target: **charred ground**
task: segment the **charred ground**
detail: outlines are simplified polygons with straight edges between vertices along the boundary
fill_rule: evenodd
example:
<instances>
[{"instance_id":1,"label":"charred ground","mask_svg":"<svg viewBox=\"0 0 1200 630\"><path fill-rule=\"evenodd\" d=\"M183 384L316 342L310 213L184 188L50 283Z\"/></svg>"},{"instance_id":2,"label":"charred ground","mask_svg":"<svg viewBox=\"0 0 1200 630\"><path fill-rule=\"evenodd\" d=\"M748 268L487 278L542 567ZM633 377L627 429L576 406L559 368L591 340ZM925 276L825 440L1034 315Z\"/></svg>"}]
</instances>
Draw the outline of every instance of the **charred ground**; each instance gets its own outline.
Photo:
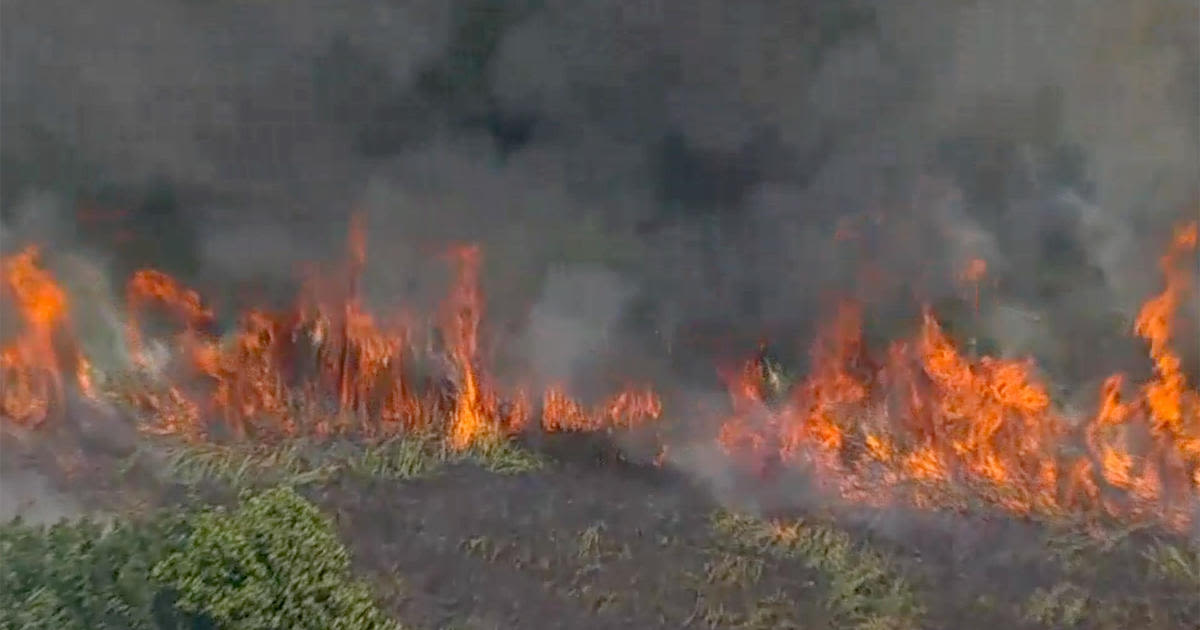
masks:
<instances>
[{"instance_id":1,"label":"charred ground","mask_svg":"<svg viewBox=\"0 0 1200 630\"><path fill-rule=\"evenodd\" d=\"M50 478L50 485L92 512L135 521L159 507L185 511L200 505L236 503L237 490L291 484L328 516L351 554L355 574L369 582L378 605L409 628L479 628L957 628L967 624L1023 628L1187 628L1197 613L1196 543L1153 529L1085 532L1062 524L1027 522L1003 514L844 509L832 505L765 511L717 504L709 491L680 474L626 457L607 437L565 436L460 460L442 458L432 443L413 451L401 443L373 451L360 445L283 446L214 458L212 452L181 452L178 444L103 440L85 444L67 431L33 441L10 430L5 435L5 479L22 470ZM745 480L747 506L756 487L765 505L769 481ZM409 467L381 465L408 457Z\"/></svg>"}]
</instances>

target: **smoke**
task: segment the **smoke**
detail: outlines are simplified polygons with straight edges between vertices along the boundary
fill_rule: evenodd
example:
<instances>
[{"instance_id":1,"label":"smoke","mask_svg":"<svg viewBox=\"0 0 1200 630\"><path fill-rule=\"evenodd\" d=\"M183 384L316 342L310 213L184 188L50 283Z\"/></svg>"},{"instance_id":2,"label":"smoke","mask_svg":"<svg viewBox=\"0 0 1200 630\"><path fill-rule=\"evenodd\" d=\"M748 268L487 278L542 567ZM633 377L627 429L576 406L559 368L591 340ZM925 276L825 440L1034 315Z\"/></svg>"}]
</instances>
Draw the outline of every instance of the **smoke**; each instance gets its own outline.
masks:
<instances>
[{"instance_id":1,"label":"smoke","mask_svg":"<svg viewBox=\"0 0 1200 630\"><path fill-rule=\"evenodd\" d=\"M536 371L575 370L605 340L623 336L627 363L670 352L684 362L685 330L700 323L797 342L807 337L830 295L850 293L881 314L882 334L904 334L916 303L962 299L957 273L970 258L987 259L990 277L977 330L1003 354L1037 353L1056 380L1085 381L1112 368L1094 360L1095 339L1124 335L1136 305L1159 286L1153 261L1170 225L1196 208L1200 106L1196 6L1184 0L1131 3L1119 0L1024 3L699 1L502 3L484 0L342 3L313 0L234 2L122 0L82 8L55 1L18 0L4 4L2 79L4 213L11 233L32 196L53 192L68 206L123 191L107 204L132 207L129 228L149 246L99 242L106 252L179 271L206 288L289 279L300 261L337 255L349 212L364 209L370 217L371 293L378 302L429 301L431 254L454 240L483 242L490 326L505 335ZM574 312L594 281L611 297L584 318ZM565 265L607 269L607 280L548 271ZM140 193L148 185L169 187L165 202ZM885 271L882 281L863 282L873 269ZM76 242L100 240L94 227Z\"/></svg>"},{"instance_id":2,"label":"smoke","mask_svg":"<svg viewBox=\"0 0 1200 630\"><path fill-rule=\"evenodd\" d=\"M33 525L52 524L66 518L80 517L84 510L70 495L57 491L46 477L32 470L11 470L6 472L0 480L0 522L7 523L18 517L24 522Z\"/></svg>"},{"instance_id":3,"label":"smoke","mask_svg":"<svg viewBox=\"0 0 1200 630\"><path fill-rule=\"evenodd\" d=\"M588 357L595 359L605 355L614 342L613 336L622 311L630 297L630 289L617 277L604 269L553 269L546 281L543 295L530 314L525 352L534 360L531 370L540 386L551 385L564 378L569 383L577 373L592 374L585 362Z\"/></svg>"}]
</instances>

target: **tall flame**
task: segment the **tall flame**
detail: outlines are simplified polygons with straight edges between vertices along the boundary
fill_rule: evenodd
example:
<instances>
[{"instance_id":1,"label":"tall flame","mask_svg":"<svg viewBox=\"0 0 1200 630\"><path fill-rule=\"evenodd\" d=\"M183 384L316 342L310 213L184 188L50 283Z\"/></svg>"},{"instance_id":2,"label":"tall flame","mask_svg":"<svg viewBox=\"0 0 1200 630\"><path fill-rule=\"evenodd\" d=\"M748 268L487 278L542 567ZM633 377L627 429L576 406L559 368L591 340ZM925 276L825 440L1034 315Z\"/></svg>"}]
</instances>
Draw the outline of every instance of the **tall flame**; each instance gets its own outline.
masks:
<instances>
[{"instance_id":1,"label":"tall flame","mask_svg":"<svg viewBox=\"0 0 1200 630\"><path fill-rule=\"evenodd\" d=\"M476 245L456 247L449 253L456 267L456 279L444 307L442 330L451 357L456 367L459 381L450 427L449 444L456 449L464 449L489 431L485 398L477 371L478 337L482 305L479 281L480 250Z\"/></svg>"},{"instance_id":2,"label":"tall flame","mask_svg":"<svg viewBox=\"0 0 1200 630\"><path fill-rule=\"evenodd\" d=\"M927 306L913 336L892 342L881 356L873 356L864 338L862 306L843 300L813 343L808 374L792 383L767 360L765 342L755 357L736 368L720 370L730 393L731 410L715 437L728 456L764 472L767 464L802 467L821 485L850 500L876 504L902 500L922 506L958 506L972 496L1017 514L1080 514L1134 519L1153 518L1178 528L1188 524L1200 492L1200 394L1188 383L1180 357L1173 348L1179 310L1193 291L1197 225L1180 226L1160 261L1166 287L1140 310L1132 331L1147 343L1154 368L1148 381L1134 385L1119 373L1104 381L1093 416L1075 417L1056 407L1033 362L965 354ZM178 331L171 363L153 384L123 392L128 402L148 416L145 430L195 438L349 434L376 438L402 431L438 429L454 450L527 428L531 409L523 391L504 393L488 372L480 338L484 309L480 248L467 244L449 250L455 277L436 323L448 362L445 379L417 382L411 364L424 357L411 339L409 325L383 323L368 309L360 282L368 259L365 225L357 214L350 224L344 275L310 277L292 309L245 311L227 337L215 336L215 315L198 294L162 271L137 271L126 284L128 342L135 369L144 370L145 315L152 308L163 310ZM3 296L12 300L22 326L0 350L0 414L25 425L43 422L64 394L64 372L86 393L94 390L89 362L70 343L67 295L38 263L38 249L33 246L3 260ZM550 432L630 430L662 418L664 405L655 389L635 385L587 404L556 385L540 395L540 429ZM959 278L978 288L988 267L982 260L969 262ZM670 445L662 444L658 460L665 459Z\"/></svg>"},{"instance_id":3,"label":"tall flame","mask_svg":"<svg viewBox=\"0 0 1200 630\"><path fill-rule=\"evenodd\" d=\"M1097 413L1091 418L1068 418L1057 411L1031 362L984 357L974 360L963 355L928 307L924 312L920 331L914 340L892 344L885 360L876 366L863 355L858 309L846 302L815 344L810 375L794 385L789 402L780 409L767 408L755 384L763 381L754 361L737 379L726 379L735 402L733 415L724 423L719 438L728 451L760 463L772 447L784 461L805 457L822 476L832 475L838 490L858 500L879 500L893 491L913 491L919 503L964 485L978 490L1003 508L1019 513L1059 513L1071 507L1088 507L1116 516L1158 516L1177 526L1187 521L1200 489L1200 393L1188 386L1178 356L1169 348L1176 310L1194 284L1190 255L1197 246L1196 223L1180 227L1161 263L1167 288L1144 305L1134 329L1149 345L1156 372L1134 400L1122 400L1123 376L1115 375L1104 383ZM1069 453L1075 435L1080 435L1086 455ZM1150 434L1150 447L1141 447L1135 438L1139 431ZM985 266L968 267L972 281L978 279ZM746 420L754 412L761 417L756 423Z\"/></svg>"},{"instance_id":4,"label":"tall flame","mask_svg":"<svg viewBox=\"0 0 1200 630\"><path fill-rule=\"evenodd\" d=\"M1190 224L1177 230L1169 248L1160 261L1160 267L1166 279L1166 287L1161 293L1144 304L1136 320L1135 332L1149 343L1151 356L1155 365L1156 379L1144 386L1144 395L1149 407L1156 431L1187 440L1187 450L1194 460L1199 453L1188 430L1197 428L1189 425L1200 411L1197 405L1197 392L1188 390L1180 359L1170 347L1175 315L1180 304L1194 287L1194 263L1187 255L1197 247L1197 224Z\"/></svg>"},{"instance_id":5,"label":"tall flame","mask_svg":"<svg viewBox=\"0 0 1200 630\"><path fill-rule=\"evenodd\" d=\"M52 274L39 266L40 250L34 245L2 260L3 293L11 297L23 326L16 339L0 349L0 372L4 391L0 395L0 413L20 423L39 424L47 418L56 402L61 404L64 394L61 361L55 346L55 333L66 323L68 306L66 294L56 283Z\"/></svg>"}]
</instances>

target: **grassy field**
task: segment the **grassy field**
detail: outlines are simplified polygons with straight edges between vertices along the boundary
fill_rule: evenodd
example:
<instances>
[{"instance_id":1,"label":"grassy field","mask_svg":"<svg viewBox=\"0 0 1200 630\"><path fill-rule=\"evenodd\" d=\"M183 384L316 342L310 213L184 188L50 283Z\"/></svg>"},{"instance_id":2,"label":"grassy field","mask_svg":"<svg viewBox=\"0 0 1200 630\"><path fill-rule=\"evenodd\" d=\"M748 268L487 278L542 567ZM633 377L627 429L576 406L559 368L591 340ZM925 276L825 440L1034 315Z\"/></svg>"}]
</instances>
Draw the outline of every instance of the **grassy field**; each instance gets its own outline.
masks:
<instances>
[{"instance_id":1,"label":"grassy field","mask_svg":"<svg viewBox=\"0 0 1200 630\"><path fill-rule=\"evenodd\" d=\"M199 446L145 440L122 457L88 458L88 469L58 483L88 497L89 508L107 512L108 525L88 521L46 529L16 524L3 528L6 611L1 627L75 627L97 609L115 620L108 627L277 627L283 618L258 613L280 607L291 627L395 627L441 629L558 628L957 628L966 626L1020 628L1189 628L1200 615L1200 549L1188 541L1147 530L1092 533L983 515L878 515L875 526L818 512L769 516L739 513L714 503L708 492L671 471L627 463L608 451L568 440L550 455L513 442L497 442L459 455L434 436L414 436L371 445L295 442L268 447ZM286 575L289 591L326 588L318 606L253 586L251 576ZM4 465L38 466L35 453Z\"/></svg>"}]
</instances>

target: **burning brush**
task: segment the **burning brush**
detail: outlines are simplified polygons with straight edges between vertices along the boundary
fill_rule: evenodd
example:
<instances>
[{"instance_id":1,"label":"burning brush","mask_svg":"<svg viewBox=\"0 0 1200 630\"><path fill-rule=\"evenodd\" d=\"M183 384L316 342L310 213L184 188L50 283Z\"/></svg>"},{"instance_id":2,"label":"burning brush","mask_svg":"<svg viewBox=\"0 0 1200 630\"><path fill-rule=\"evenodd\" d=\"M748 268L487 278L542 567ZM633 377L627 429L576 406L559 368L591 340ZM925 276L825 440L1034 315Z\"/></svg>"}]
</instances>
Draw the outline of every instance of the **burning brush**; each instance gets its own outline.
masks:
<instances>
[{"instance_id":1,"label":"burning brush","mask_svg":"<svg viewBox=\"0 0 1200 630\"><path fill-rule=\"evenodd\" d=\"M1134 388L1119 374L1105 382L1094 417L1069 417L1055 406L1033 363L962 353L927 307L914 337L893 342L882 354L872 355L863 339L860 305L844 301L818 338L807 377L788 376L761 351L741 369L723 371L733 405L715 438L734 463L805 468L821 486L848 500L871 504L902 501L935 508L981 500L1013 513L1153 520L1181 529L1193 522L1200 491L1200 394L1186 382L1180 359L1171 349L1175 313L1193 287L1197 226L1181 226L1161 260L1167 287L1143 306L1133 331L1148 343L1155 368L1151 379ZM247 311L230 334L218 336L212 312L197 293L155 269L136 272L126 285L126 339L134 377L106 391L139 413L143 431L207 440L350 436L373 440L410 432L438 432L452 449L461 450L537 427L548 432L629 430L660 419L664 410L659 396L651 387L633 387L595 405L583 405L558 386L545 390L535 411L525 391L503 393L480 359L483 296L478 276L483 253L475 246L458 246L447 253L456 275L433 331L421 331L404 319L380 321L361 297L360 280L367 258L364 226L356 219L350 233L348 262L333 278L310 277L292 309ZM1 353L4 385L0 413L9 422L38 426L61 412L65 388L72 384L86 397L98 397L85 356L72 339L69 299L31 247L3 260L4 294L21 323ZM170 361L153 370L145 329L155 317L172 330ZM964 279L977 288L987 268L981 261L968 266Z\"/></svg>"},{"instance_id":2,"label":"burning brush","mask_svg":"<svg viewBox=\"0 0 1200 630\"><path fill-rule=\"evenodd\" d=\"M223 336L217 334L213 313L198 294L161 271L145 269L135 272L126 285L126 339L132 372L110 394L140 413L143 431L201 439L273 439L302 436L323 438L337 435L382 438L405 432L440 430L451 447L460 451L478 442L505 437L526 428L531 412L525 392L502 396L480 366L479 332L483 302L478 278L482 252L475 246L454 247L446 256L455 268L455 279L434 330L443 347L416 343L410 327L403 321L381 324L363 302L359 287L366 260L364 225L356 219L350 232L348 264L332 278L310 277L293 308L281 311L251 310L242 315L236 329ZM3 417L22 424L37 425L62 409L66 355L79 375L75 380L88 395L95 396L82 353L62 351L70 333L67 296L50 273L39 265L36 247L4 260L7 291L25 327L4 352ZM545 396L544 427L550 431L592 430L637 424L662 410L655 393L645 389L621 394L589 411L555 388ZM151 320L174 329L168 361L156 359L144 331Z\"/></svg>"},{"instance_id":3,"label":"burning brush","mask_svg":"<svg viewBox=\"0 0 1200 630\"><path fill-rule=\"evenodd\" d=\"M1134 331L1148 342L1156 370L1152 379L1135 389L1126 388L1124 376L1115 375L1105 382L1095 417L1066 417L1053 405L1031 362L965 356L942 328L932 311L926 308L918 334L913 339L894 342L881 359L869 357L863 345L860 308L845 302L815 344L810 375L795 385L781 403L768 404L764 396L767 374L759 357L750 361L746 369L728 379L734 412L722 427L718 440L729 455L760 468L773 457L807 469L832 492L860 503L883 504L901 496L922 506L952 505L980 497L1016 514L1085 514L1159 520L1181 530L1194 520L1200 491L1200 393L1188 387L1179 358L1170 348L1175 311L1194 284L1192 255L1196 247L1197 225L1179 227L1161 263L1167 287L1143 306Z\"/></svg>"}]
</instances>

